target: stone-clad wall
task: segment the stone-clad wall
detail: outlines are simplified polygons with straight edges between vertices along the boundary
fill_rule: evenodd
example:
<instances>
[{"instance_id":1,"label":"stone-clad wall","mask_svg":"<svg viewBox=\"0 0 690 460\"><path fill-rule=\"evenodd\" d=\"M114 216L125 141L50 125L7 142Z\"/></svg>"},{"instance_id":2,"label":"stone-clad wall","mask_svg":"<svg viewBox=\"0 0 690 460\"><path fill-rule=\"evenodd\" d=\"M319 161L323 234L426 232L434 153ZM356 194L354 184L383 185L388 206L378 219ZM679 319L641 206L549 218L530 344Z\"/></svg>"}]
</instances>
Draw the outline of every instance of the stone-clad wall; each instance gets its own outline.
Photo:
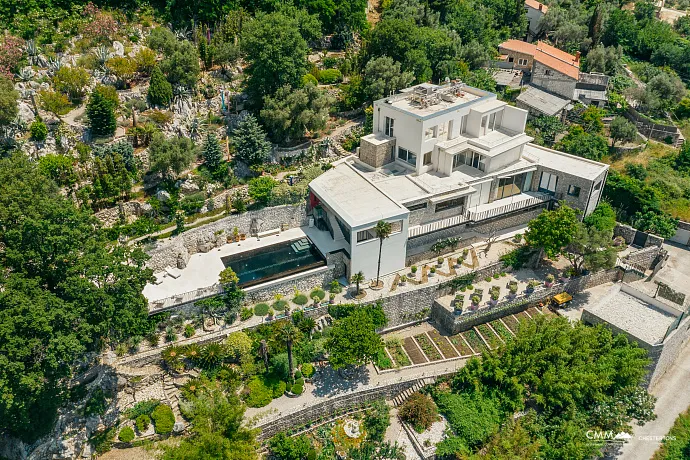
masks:
<instances>
[{"instance_id":1,"label":"stone-clad wall","mask_svg":"<svg viewBox=\"0 0 690 460\"><path fill-rule=\"evenodd\" d=\"M578 80L548 67L540 63L535 61L532 70L531 81L534 85L553 93L560 95L568 99L572 100L577 81ZM548 70L549 75L546 74Z\"/></svg>"},{"instance_id":2,"label":"stone-clad wall","mask_svg":"<svg viewBox=\"0 0 690 460\"><path fill-rule=\"evenodd\" d=\"M663 344L656 347L661 349L658 353L653 372L649 377L649 389L653 388L659 381L662 376L668 371L678 357L683 347L687 342L690 337L690 318L686 318L680 324L677 329L668 336Z\"/></svg>"},{"instance_id":3,"label":"stone-clad wall","mask_svg":"<svg viewBox=\"0 0 690 460\"><path fill-rule=\"evenodd\" d=\"M173 267L184 268L191 255L200 252L206 252L225 243L226 236L232 233L234 226L238 228L240 233L250 234L250 226L253 219L257 220L259 232L278 228L285 224L290 228L308 225L305 203L297 206L288 205L264 208L259 210L229 216L212 223L183 233L166 241L158 243L157 247L147 252L151 257L146 265L155 272L163 271L166 267Z\"/></svg>"}]
</instances>

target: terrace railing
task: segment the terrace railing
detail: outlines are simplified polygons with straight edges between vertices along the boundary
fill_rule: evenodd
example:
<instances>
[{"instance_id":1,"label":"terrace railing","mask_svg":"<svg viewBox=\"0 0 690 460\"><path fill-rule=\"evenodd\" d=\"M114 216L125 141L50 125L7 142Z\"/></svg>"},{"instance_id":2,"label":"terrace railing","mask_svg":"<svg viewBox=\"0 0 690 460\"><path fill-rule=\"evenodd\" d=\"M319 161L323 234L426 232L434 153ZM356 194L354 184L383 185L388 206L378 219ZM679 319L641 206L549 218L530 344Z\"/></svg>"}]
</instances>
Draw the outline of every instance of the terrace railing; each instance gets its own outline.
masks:
<instances>
[{"instance_id":1,"label":"terrace railing","mask_svg":"<svg viewBox=\"0 0 690 460\"><path fill-rule=\"evenodd\" d=\"M430 233L447 228L467 222L469 218L464 214L455 216L421 225L410 227L408 231L408 236L410 238Z\"/></svg>"},{"instance_id":2,"label":"terrace railing","mask_svg":"<svg viewBox=\"0 0 690 460\"><path fill-rule=\"evenodd\" d=\"M546 204L555 197L547 193L541 193L531 196L530 198L516 202L503 205L493 208L478 212L470 210L467 211L467 220L477 222L493 218L505 214Z\"/></svg>"},{"instance_id":3,"label":"terrace railing","mask_svg":"<svg viewBox=\"0 0 690 460\"><path fill-rule=\"evenodd\" d=\"M224 291L219 282L210 286L161 299L149 302L149 314L163 311L172 307L186 304L205 298L215 296L224 292Z\"/></svg>"}]
</instances>

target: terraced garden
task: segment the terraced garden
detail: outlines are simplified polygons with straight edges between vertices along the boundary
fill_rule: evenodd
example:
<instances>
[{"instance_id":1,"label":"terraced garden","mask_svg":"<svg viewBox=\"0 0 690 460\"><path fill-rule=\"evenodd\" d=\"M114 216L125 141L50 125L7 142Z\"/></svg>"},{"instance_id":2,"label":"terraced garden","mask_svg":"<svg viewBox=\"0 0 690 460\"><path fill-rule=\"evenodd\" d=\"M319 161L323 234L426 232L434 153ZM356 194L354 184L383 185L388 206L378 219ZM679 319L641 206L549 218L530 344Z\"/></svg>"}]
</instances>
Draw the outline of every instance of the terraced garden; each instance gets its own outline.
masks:
<instances>
[{"instance_id":1,"label":"terraced garden","mask_svg":"<svg viewBox=\"0 0 690 460\"><path fill-rule=\"evenodd\" d=\"M381 354L377 360L377 367L382 370L425 364L445 360L464 358L480 354L485 351L496 349L514 337L523 321L531 321L533 317L544 315L555 315L547 307L542 308L530 307L527 311L511 314L487 323L481 324L471 329L449 337L442 335L435 327L422 332L417 328L406 337L392 336L385 341L386 352Z\"/></svg>"}]
</instances>

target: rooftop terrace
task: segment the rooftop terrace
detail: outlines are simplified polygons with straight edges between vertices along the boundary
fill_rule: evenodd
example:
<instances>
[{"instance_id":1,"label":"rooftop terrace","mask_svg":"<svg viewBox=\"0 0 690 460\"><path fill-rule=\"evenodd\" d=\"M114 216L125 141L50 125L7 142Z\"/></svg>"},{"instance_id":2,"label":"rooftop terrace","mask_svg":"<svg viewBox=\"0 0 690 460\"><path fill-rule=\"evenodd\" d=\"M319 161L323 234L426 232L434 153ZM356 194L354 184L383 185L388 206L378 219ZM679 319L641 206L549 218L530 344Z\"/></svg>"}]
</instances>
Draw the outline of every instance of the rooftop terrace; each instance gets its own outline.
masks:
<instances>
[{"instance_id":1,"label":"rooftop terrace","mask_svg":"<svg viewBox=\"0 0 690 460\"><path fill-rule=\"evenodd\" d=\"M447 110L453 110L483 98L492 96L492 94L478 89L466 86L462 83L453 83L441 86L426 83L403 90L399 93L377 101L377 103L383 103L409 114L422 117L434 115Z\"/></svg>"}]
</instances>

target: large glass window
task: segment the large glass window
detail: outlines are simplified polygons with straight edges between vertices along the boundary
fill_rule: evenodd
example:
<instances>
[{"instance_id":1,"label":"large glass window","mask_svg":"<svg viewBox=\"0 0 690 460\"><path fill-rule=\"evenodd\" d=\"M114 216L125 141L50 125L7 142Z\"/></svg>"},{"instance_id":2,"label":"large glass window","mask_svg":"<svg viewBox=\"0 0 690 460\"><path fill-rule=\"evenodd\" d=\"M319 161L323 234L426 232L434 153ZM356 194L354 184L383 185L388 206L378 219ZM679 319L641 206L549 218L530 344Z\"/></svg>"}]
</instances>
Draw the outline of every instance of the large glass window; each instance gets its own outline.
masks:
<instances>
[{"instance_id":1,"label":"large glass window","mask_svg":"<svg viewBox=\"0 0 690 460\"><path fill-rule=\"evenodd\" d=\"M373 228L364 230L357 232L357 243L360 243L371 240L376 238L376 234Z\"/></svg>"},{"instance_id":2,"label":"large glass window","mask_svg":"<svg viewBox=\"0 0 690 460\"><path fill-rule=\"evenodd\" d=\"M385 134L390 137L394 137L394 119L391 118L386 116L385 119Z\"/></svg>"},{"instance_id":3,"label":"large glass window","mask_svg":"<svg viewBox=\"0 0 690 460\"><path fill-rule=\"evenodd\" d=\"M428 165L432 163L432 152L427 152L426 154L425 152L423 159L423 163L424 165Z\"/></svg>"},{"instance_id":4,"label":"large glass window","mask_svg":"<svg viewBox=\"0 0 690 460\"><path fill-rule=\"evenodd\" d=\"M485 166L484 157L480 154L471 150L465 150L465 151L455 155L453 159L453 170L463 164L470 166L481 171L485 171Z\"/></svg>"},{"instance_id":5,"label":"large glass window","mask_svg":"<svg viewBox=\"0 0 690 460\"><path fill-rule=\"evenodd\" d=\"M466 131L467 125L467 121L468 115L463 115L461 118L460 124L460 128L459 132L460 134L464 134Z\"/></svg>"},{"instance_id":6,"label":"large glass window","mask_svg":"<svg viewBox=\"0 0 690 460\"><path fill-rule=\"evenodd\" d=\"M399 147L398 150L398 157L399 159L408 163L414 166L416 166L416 154L408 150L401 147Z\"/></svg>"},{"instance_id":7,"label":"large glass window","mask_svg":"<svg viewBox=\"0 0 690 460\"><path fill-rule=\"evenodd\" d=\"M465 206L466 197L456 198L438 203L435 207L435 212L440 212L448 209L461 207L461 208Z\"/></svg>"},{"instance_id":8,"label":"large glass window","mask_svg":"<svg viewBox=\"0 0 690 460\"><path fill-rule=\"evenodd\" d=\"M542 192L555 193L558 179L557 175L546 172L542 172L541 175L538 190Z\"/></svg>"},{"instance_id":9,"label":"large glass window","mask_svg":"<svg viewBox=\"0 0 690 460\"><path fill-rule=\"evenodd\" d=\"M496 196L496 200L519 194L525 191L529 188L528 179L527 180L528 173L522 173L514 176L499 178L499 182Z\"/></svg>"}]
</instances>

